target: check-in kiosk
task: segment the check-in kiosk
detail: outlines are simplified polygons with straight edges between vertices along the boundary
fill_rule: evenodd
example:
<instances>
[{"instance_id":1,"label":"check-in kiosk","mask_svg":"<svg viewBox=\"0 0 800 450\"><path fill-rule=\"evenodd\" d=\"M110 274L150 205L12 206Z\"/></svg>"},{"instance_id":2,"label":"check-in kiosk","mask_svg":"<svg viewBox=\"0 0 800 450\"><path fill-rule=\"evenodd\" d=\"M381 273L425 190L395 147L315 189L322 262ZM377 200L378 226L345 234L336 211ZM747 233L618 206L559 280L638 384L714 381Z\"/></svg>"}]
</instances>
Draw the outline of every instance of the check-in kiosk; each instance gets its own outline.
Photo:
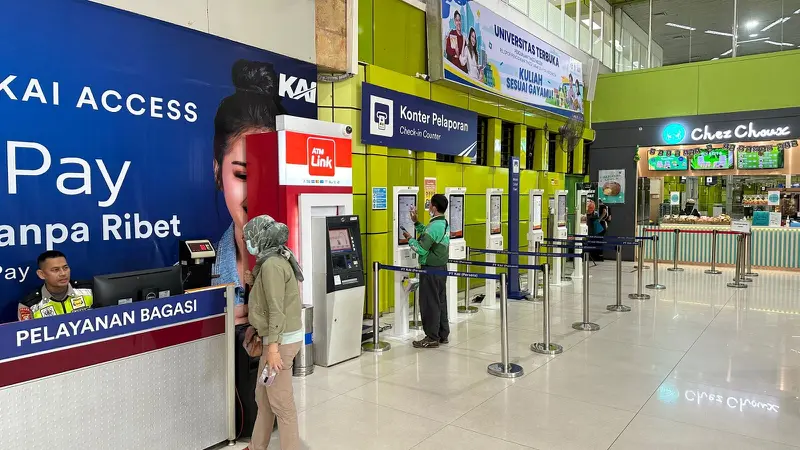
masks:
<instances>
[{"instance_id":1,"label":"check-in kiosk","mask_svg":"<svg viewBox=\"0 0 800 450\"><path fill-rule=\"evenodd\" d=\"M315 286L313 290L314 322L314 363L326 367L360 356L361 350L362 326L364 312L365 280L358 216L348 215L312 219L311 239L314 243L313 269Z\"/></svg>"},{"instance_id":2,"label":"check-in kiosk","mask_svg":"<svg viewBox=\"0 0 800 450\"><path fill-rule=\"evenodd\" d=\"M573 234L578 235L588 235L587 212L587 205L591 191L585 190L576 190L575 201L575 218L573 226ZM581 279L583 276L583 266L577 259L574 264L574 270L572 275L572 279ZM574 253L581 254L582 250L576 245Z\"/></svg>"},{"instance_id":3,"label":"check-in kiosk","mask_svg":"<svg viewBox=\"0 0 800 450\"><path fill-rule=\"evenodd\" d=\"M495 188L490 188L486 190L486 249L493 250L503 250L504 246L504 242L502 234L502 201L503 189ZM495 309L499 307L496 296L496 290L497 288L495 280L486 280L485 289L485 296L481 306L485 308ZM496 255L492 254L486 254L485 257L486 262L496 262ZM485 272L489 274L496 274L496 269L492 267L487 267Z\"/></svg>"},{"instance_id":4,"label":"check-in kiosk","mask_svg":"<svg viewBox=\"0 0 800 450\"><path fill-rule=\"evenodd\" d=\"M554 238L559 239L567 239L568 235L567 222L567 190L559 190L555 192L554 204L555 208L555 217L556 221L554 229ZM563 284L562 276L563 264L563 258L556 258L553 258L553 273L551 282L551 286L558 286ZM552 253L562 253L562 249L555 248Z\"/></svg>"},{"instance_id":5,"label":"check-in kiosk","mask_svg":"<svg viewBox=\"0 0 800 450\"><path fill-rule=\"evenodd\" d=\"M467 259L466 242L464 235L465 203L466 188L460 187L458 188L446 188L445 195L448 201L448 221L450 229L449 259ZM456 323L458 308L458 279L454 277L448 277L446 283L446 289L448 313L449 322ZM448 264L448 270L453 271L458 271L458 264Z\"/></svg>"},{"instance_id":6,"label":"check-in kiosk","mask_svg":"<svg viewBox=\"0 0 800 450\"><path fill-rule=\"evenodd\" d=\"M542 213L544 190L529 190L529 217L528 219L529 227L527 236L528 240L528 251L532 252L536 251L536 245L543 243L544 234L542 228ZM538 296L538 290L534 271L530 271L528 277L528 292L532 299ZM528 256L528 265L538 265L539 261L539 257L533 256Z\"/></svg>"},{"instance_id":7,"label":"check-in kiosk","mask_svg":"<svg viewBox=\"0 0 800 450\"><path fill-rule=\"evenodd\" d=\"M406 230L413 238L417 238L414 224L410 217L410 212L417 208L417 201L419 188L415 186L393 187L393 225L392 229L394 234L393 241L393 265L404 267L414 267L418 265L417 256L402 233ZM394 323L391 334L396 337L403 337L408 335L410 326L409 317L409 292L403 287L403 282L407 275L401 272L393 272L394 300Z\"/></svg>"}]
</instances>

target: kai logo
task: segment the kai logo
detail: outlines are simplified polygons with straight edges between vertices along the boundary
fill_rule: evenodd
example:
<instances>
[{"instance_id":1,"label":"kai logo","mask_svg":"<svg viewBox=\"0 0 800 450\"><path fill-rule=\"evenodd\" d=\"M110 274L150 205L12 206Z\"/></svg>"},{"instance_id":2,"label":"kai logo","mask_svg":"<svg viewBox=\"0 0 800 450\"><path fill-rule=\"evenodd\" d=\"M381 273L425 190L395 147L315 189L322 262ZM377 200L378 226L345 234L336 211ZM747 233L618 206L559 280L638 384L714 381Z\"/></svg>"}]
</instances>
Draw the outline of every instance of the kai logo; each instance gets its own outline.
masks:
<instances>
[{"instance_id":1,"label":"kai logo","mask_svg":"<svg viewBox=\"0 0 800 450\"><path fill-rule=\"evenodd\" d=\"M308 138L308 159L309 175L330 177L335 175L335 141L327 139L315 138Z\"/></svg>"},{"instance_id":2,"label":"kai logo","mask_svg":"<svg viewBox=\"0 0 800 450\"><path fill-rule=\"evenodd\" d=\"M279 95L282 97L287 97L294 100L304 99L307 103L316 103L316 94L317 82L312 82L309 84L307 80L293 76L287 76L281 72L279 80Z\"/></svg>"}]
</instances>

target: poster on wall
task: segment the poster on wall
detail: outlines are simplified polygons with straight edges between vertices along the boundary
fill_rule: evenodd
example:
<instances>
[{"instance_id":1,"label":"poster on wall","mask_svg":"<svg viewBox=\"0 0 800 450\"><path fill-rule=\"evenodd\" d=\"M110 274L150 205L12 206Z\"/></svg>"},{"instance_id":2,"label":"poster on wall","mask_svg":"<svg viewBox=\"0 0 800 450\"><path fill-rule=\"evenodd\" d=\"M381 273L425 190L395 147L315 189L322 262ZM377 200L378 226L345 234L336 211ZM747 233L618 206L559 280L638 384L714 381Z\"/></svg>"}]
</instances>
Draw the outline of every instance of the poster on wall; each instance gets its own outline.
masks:
<instances>
[{"instance_id":1,"label":"poster on wall","mask_svg":"<svg viewBox=\"0 0 800 450\"><path fill-rule=\"evenodd\" d=\"M621 204L625 202L625 169L614 169L612 170L599 170L598 179L598 195L599 199L608 204Z\"/></svg>"},{"instance_id":2,"label":"poster on wall","mask_svg":"<svg viewBox=\"0 0 800 450\"><path fill-rule=\"evenodd\" d=\"M424 189L425 209L427 210L430 206L430 201L432 196L436 194L437 186L437 178L429 178L425 177L424 180Z\"/></svg>"},{"instance_id":3,"label":"poster on wall","mask_svg":"<svg viewBox=\"0 0 800 450\"><path fill-rule=\"evenodd\" d=\"M17 19L0 28L0 39L16 44L0 46L4 72L0 77L0 133L2 137L0 167L6 181L0 189L0 202L4 210L0 223L0 323L16 319L19 300L42 283L36 275L36 256L49 249L65 252L74 280L89 280L95 275L170 266L177 262L179 239L209 239L218 246L217 282L238 282L237 260L244 250L236 238L247 219L246 175L240 135L274 126L275 116L281 113L316 119L316 67L312 64L95 3L80 1L31 0L6 4L3 13Z\"/></svg>"},{"instance_id":4,"label":"poster on wall","mask_svg":"<svg viewBox=\"0 0 800 450\"><path fill-rule=\"evenodd\" d=\"M582 72L582 63L540 39L474 0L441 0L441 27L442 53L438 56L442 62L444 79L507 97L532 106L565 116L583 113L583 103L586 92Z\"/></svg>"}]
</instances>

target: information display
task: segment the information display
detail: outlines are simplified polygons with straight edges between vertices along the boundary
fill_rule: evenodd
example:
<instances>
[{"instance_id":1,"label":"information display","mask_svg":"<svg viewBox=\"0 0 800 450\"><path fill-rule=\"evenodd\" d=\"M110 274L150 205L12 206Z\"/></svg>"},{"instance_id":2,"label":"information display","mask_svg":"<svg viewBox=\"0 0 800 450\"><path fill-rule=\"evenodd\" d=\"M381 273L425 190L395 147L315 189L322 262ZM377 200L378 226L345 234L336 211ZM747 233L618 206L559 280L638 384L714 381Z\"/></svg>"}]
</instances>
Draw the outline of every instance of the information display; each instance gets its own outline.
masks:
<instances>
[{"instance_id":1,"label":"information display","mask_svg":"<svg viewBox=\"0 0 800 450\"><path fill-rule=\"evenodd\" d=\"M448 207L449 215L450 237L452 239L463 238L464 206L464 196L459 194L460 195L450 195L449 208Z\"/></svg>"},{"instance_id":2,"label":"information display","mask_svg":"<svg viewBox=\"0 0 800 450\"><path fill-rule=\"evenodd\" d=\"M558 226L566 226L567 222L567 196L563 195L557 195L557 218Z\"/></svg>"},{"instance_id":3,"label":"information display","mask_svg":"<svg viewBox=\"0 0 800 450\"><path fill-rule=\"evenodd\" d=\"M328 231L329 235L329 240L331 252L350 251L352 247L350 236L348 229L331 229Z\"/></svg>"},{"instance_id":4,"label":"information display","mask_svg":"<svg viewBox=\"0 0 800 450\"><path fill-rule=\"evenodd\" d=\"M679 149L674 150L664 149L657 149L651 148L648 153L648 166L651 171L673 171L688 170L688 161L684 152Z\"/></svg>"},{"instance_id":5,"label":"information display","mask_svg":"<svg viewBox=\"0 0 800 450\"><path fill-rule=\"evenodd\" d=\"M542 195L535 195L533 199L533 217L532 230L540 230L542 227Z\"/></svg>"},{"instance_id":6,"label":"information display","mask_svg":"<svg viewBox=\"0 0 800 450\"><path fill-rule=\"evenodd\" d=\"M490 201L490 223L491 227L490 234L494 235L501 234L502 228L501 224L502 210L502 195L492 195Z\"/></svg>"},{"instance_id":7,"label":"information display","mask_svg":"<svg viewBox=\"0 0 800 450\"><path fill-rule=\"evenodd\" d=\"M403 231L405 230L410 234L412 238L416 238L416 233L414 224L410 217L410 212L416 208L417 196L412 194L405 195L399 195L398 204L398 229L396 230L398 242L400 245L408 244L408 239L404 238Z\"/></svg>"},{"instance_id":8,"label":"information display","mask_svg":"<svg viewBox=\"0 0 800 450\"><path fill-rule=\"evenodd\" d=\"M737 146L737 167L740 169L780 169L784 167L784 149L780 146Z\"/></svg>"},{"instance_id":9,"label":"information display","mask_svg":"<svg viewBox=\"0 0 800 450\"><path fill-rule=\"evenodd\" d=\"M698 150L693 151L690 161L691 170L723 170L733 168L734 164L733 150L722 148L712 148L714 149Z\"/></svg>"}]
</instances>

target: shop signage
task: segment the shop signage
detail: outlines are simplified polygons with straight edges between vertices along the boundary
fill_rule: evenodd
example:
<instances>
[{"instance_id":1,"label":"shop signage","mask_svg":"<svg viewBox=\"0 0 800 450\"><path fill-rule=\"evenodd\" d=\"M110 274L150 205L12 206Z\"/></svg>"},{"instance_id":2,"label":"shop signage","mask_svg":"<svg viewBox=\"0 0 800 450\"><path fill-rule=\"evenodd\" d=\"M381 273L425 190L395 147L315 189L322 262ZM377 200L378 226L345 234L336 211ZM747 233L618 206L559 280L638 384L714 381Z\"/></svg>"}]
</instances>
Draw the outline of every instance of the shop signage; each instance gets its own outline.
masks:
<instances>
[{"instance_id":1,"label":"shop signage","mask_svg":"<svg viewBox=\"0 0 800 450\"><path fill-rule=\"evenodd\" d=\"M286 141L286 151L285 162L280 160L279 175L279 184L286 186L318 185L323 186L352 186L352 143L350 138L334 138L291 131L286 131L283 137Z\"/></svg>"},{"instance_id":2,"label":"shop signage","mask_svg":"<svg viewBox=\"0 0 800 450\"><path fill-rule=\"evenodd\" d=\"M429 33L430 51L431 67L443 66L443 78L449 81L476 88L507 97L529 105L565 116L582 113L585 93L581 62L573 58L474 0L441 0L440 18L428 11L435 23L429 22L430 29L439 30L441 34Z\"/></svg>"},{"instance_id":3,"label":"shop signage","mask_svg":"<svg viewBox=\"0 0 800 450\"><path fill-rule=\"evenodd\" d=\"M362 143L418 151L423 151L456 156L474 157L476 153L477 135L477 114L472 112L433 101L364 83L362 93Z\"/></svg>"},{"instance_id":4,"label":"shop signage","mask_svg":"<svg viewBox=\"0 0 800 450\"><path fill-rule=\"evenodd\" d=\"M704 143L744 142L752 142L792 137L797 124L790 120L769 119L754 121L713 123L692 123L687 120L673 120L663 125L660 129L660 140L662 144L670 145Z\"/></svg>"},{"instance_id":5,"label":"shop signage","mask_svg":"<svg viewBox=\"0 0 800 450\"><path fill-rule=\"evenodd\" d=\"M277 102L291 115L316 119L315 88L317 66L297 60L163 22L89 2L73 1L31 0L5 4L3 14L17 19L0 27L0 40L16 44L3 47L0 80L0 172L0 206L0 323L16 319L16 302L42 283L35 274L37 255L51 248L66 253L74 279L91 279L93 275L169 266L178 261L178 240L189 238L207 238L216 243L232 225L231 213L243 218L245 167L240 164L244 156L234 145L219 149L220 161L215 165L215 118L235 125L242 101L259 111L273 111ZM314 170L330 171L323 153ZM74 17L97 26L75 28ZM75 70L76 57L81 61L81 70Z\"/></svg>"}]
</instances>

